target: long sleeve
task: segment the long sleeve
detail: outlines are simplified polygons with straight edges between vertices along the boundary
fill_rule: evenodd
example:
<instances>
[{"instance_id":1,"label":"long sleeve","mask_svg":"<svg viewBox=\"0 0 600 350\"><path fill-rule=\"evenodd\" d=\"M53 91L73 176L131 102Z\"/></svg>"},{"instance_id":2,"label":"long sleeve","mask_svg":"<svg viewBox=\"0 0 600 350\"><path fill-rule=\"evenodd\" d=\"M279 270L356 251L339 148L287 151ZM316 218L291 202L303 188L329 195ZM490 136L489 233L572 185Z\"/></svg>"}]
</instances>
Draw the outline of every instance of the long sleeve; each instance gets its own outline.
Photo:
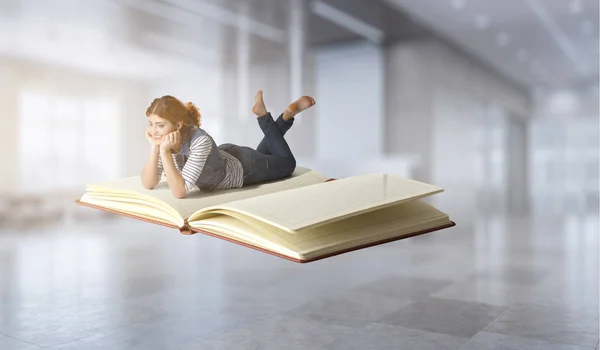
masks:
<instances>
[{"instance_id":1,"label":"long sleeve","mask_svg":"<svg viewBox=\"0 0 600 350\"><path fill-rule=\"evenodd\" d=\"M157 171L159 180L160 180L164 171L164 170L161 157L159 153L157 168ZM176 159L176 155L172 155L176 168L179 168L179 166Z\"/></svg>"},{"instance_id":2,"label":"long sleeve","mask_svg":"<svg viewBox=\"0 0 600 350\"><path fill-rule=\"evenodd\" d=\"M203 136L195 139L190 146L189 156L181 172L188 193L193 189L204 167L212 146L211 139L207 136Z\"/></svg>"},{"instance_id":3,"label":"long sleeve","mask_svg":"<svg viewBox=\"0 0 600 350\"><path fill-rule=\"evenodd\" d=\"M161 162L161 157L159 154L158 159L158 161L157 170L159 182L162 177L163 169L162 160Z\"/></svg>"}]
</instances>

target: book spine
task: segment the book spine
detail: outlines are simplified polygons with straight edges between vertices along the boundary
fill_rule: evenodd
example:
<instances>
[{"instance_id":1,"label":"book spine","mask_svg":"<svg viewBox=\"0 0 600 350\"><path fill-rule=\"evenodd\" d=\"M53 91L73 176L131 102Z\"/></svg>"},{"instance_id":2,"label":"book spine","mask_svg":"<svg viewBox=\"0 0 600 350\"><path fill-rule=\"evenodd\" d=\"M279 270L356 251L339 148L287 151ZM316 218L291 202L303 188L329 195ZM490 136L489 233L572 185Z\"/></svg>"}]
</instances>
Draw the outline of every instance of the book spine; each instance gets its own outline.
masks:
<instances>
[{"instance_id":1,"label":"book spine","mask_svg":"<svg viewBox=\"0 0 600 350\"><path fill-rule=\"evenodd\" d=\"M187 220L188 219L184 219L184 224L183 226L179 228L180 233L186 235L191 235L197 233L193 231Z\"/></svg>"}]
</instances>

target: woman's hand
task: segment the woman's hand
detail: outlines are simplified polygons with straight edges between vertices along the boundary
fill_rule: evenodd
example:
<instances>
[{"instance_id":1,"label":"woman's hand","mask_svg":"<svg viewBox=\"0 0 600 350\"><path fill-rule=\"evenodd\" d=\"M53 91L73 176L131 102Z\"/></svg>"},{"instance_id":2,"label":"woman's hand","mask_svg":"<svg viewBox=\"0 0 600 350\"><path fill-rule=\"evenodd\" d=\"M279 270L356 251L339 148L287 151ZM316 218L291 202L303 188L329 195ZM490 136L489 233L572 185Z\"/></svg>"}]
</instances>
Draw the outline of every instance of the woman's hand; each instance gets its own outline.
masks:
<instances>
[{"instance_id":1,"label":"woman's hand","mask_svg":"<svg viewBox=\"0 0 600 350\"><path fill-rule=\"evenodd\" d=\"M175 131L166 135L160 145L160 150L161 152L170 151L175 151L175 149L177 149L181 142L181 134L179 131Z\"/></svg>"}]
</instances>

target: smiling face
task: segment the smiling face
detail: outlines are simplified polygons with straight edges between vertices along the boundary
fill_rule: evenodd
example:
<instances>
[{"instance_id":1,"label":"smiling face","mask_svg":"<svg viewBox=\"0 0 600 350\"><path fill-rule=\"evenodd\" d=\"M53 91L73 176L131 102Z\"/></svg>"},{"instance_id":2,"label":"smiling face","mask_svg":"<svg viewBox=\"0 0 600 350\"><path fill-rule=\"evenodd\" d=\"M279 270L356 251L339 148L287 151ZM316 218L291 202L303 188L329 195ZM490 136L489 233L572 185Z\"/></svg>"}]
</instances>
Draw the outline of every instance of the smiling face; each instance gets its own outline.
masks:
<instances>
[{"instance_id":1,"label":"smiling face","mask_svg":"<svg viewBox=\"0 0 600 350\"><path fill-rule=\"evenodd\" d=\"M150 114L148 117L148 122L147 131L150 135L156 145L160 145L166 135L170 133L178 130L178 125L167 119L164 119L155 114Z\"/></svg>"}]
</instances>

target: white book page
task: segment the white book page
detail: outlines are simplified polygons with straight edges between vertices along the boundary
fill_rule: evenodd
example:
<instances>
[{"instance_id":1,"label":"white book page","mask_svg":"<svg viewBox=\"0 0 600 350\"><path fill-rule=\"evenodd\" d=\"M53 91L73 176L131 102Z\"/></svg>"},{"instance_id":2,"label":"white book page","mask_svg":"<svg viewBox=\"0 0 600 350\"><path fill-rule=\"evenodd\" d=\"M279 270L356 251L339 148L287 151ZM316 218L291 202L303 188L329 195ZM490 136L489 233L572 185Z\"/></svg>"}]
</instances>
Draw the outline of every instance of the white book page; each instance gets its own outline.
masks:
<instances>
[{"instance_id":1,"label":"white book page","mask_svg":"<svg viewBox=\"0 0 600 350\"><path fill-rule=\"evenodd\" d=\"M224 209L244 214L265 222L290 233L295 233L299 231L337 221L345 218L406 201L424 197L444 191L441 187L389 174L366 174L305 187L272 194L266 198L250 198L221 205L217 208L205 208L207 214L212 209Z\"/></svg>"},{"instance_id":2,"label":"white book page","mask_svg":"<svg viewBox=\"0 0 600 350\"><path fill-rule=\"evenodd\" d=\"M305 258L359 245L391 237L400 237L419 230L439 226L450 222L447 215L422 201L413 200L356 216L329 224L305 230L297 234L290 234L259 221L240 214L232 214L222 213L191 224L195 227L202 229L208 229L234 239L239 240L297 258Z\"/></svg>"},{"instance_id":3,"label":"white book page","mask_svg":"<svg viewBox=\"0 0 600 350\"><path fill-rule=\"evenodd\" d=\"M142 185L140 176L131 177L89 185L87 187L89 192L112 193L119 193L125 195L134 195L138 198L146 198L150 201L154 201L171 207L185 219L190 218L194 212L206 207L218 205L229 202L268 194L323 182L328 178L316 171L302 167L297 167L295 172L289 177L282 179L260 184L231 189L218 190L211 192L203 192L199 190L192 191L184 198L179 199L174 197L165 179L161 181L153 190L145 189Z\"/></svg>"}]
</instances>

